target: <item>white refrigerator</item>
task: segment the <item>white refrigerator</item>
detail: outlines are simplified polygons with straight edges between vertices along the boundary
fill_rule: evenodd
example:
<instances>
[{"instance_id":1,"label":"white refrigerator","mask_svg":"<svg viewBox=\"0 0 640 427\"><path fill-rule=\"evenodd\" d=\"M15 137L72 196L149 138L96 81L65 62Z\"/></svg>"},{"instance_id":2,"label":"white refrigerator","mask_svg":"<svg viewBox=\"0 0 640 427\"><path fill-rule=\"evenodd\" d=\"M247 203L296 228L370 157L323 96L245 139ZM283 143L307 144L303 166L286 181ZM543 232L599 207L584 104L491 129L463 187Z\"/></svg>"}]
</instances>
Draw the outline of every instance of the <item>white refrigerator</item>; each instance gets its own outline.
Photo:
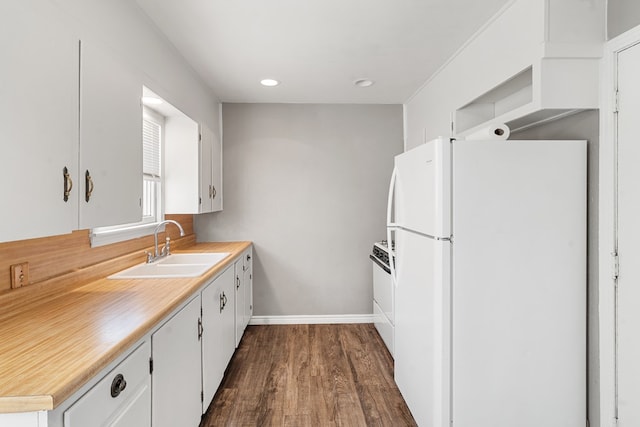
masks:
<instances>
[{"instance_id":1,"label":"white refrigerator","mask_svg":"<svg viewBox=\"0 0 640 427\"><path fill-rule=\"evenodd\" d=\"M395 287L395 380L418 425L428 427L584 427L586 418L586 141L464 141L437 139L397 156L389 194L388 241L395 240L395 265L391 272Z\"/></svg>"}]
</instances>

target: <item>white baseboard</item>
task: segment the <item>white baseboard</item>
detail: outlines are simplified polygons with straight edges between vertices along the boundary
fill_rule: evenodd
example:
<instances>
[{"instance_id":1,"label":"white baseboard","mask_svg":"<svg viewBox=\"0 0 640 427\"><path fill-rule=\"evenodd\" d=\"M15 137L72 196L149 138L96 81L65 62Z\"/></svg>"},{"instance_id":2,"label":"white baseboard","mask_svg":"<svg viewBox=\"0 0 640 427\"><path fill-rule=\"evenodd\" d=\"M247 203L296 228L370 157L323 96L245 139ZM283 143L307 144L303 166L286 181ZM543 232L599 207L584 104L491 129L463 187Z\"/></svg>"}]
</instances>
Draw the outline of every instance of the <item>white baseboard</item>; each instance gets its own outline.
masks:
<instances>
[{"instance_id":1,"label":"white baseboard","mask_svg":"<svg viewBox=\"0 0 640 427\"><path fill-rule=\"evenodd\" d=\"M248 325L271 325L294 324L342 324L365 323L374 323L374 314L353 314L351 315L297 315L275 316L252 316Z\"/></svg>"}]
</instances>

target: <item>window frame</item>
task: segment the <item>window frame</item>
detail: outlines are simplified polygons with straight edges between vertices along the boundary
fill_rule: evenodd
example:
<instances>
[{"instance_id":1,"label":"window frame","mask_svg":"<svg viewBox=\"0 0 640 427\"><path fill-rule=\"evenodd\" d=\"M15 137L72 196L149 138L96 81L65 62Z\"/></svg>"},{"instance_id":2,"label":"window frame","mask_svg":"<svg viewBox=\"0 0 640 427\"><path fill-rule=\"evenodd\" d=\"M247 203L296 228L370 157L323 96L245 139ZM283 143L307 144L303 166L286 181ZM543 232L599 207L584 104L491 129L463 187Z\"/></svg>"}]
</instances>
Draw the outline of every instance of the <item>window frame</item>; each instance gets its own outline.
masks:
<instances>
[{"instance_id":1,"label":"window frame","mask_svg":"<svg viewBox=\"0 0 640 427\"><path fill-rule=\"evenodd\" d=\"M159 125L161 127L160 134L160 177L152 177L143 173L143 185L146 185L145 181L154 181L157 183L156 194L156 212L154 216L144 217L138 222L113 226L97 227L90 230L90 241L91 247L97 247L133 239L146 236L153 234L157 225L164 220L164 192L165 188L164 177L164 165L163 156L165 144L165 134L164 129L166 117L159 113L143 105L142 120L147 120Z\"/></svg>"}]
</instances>

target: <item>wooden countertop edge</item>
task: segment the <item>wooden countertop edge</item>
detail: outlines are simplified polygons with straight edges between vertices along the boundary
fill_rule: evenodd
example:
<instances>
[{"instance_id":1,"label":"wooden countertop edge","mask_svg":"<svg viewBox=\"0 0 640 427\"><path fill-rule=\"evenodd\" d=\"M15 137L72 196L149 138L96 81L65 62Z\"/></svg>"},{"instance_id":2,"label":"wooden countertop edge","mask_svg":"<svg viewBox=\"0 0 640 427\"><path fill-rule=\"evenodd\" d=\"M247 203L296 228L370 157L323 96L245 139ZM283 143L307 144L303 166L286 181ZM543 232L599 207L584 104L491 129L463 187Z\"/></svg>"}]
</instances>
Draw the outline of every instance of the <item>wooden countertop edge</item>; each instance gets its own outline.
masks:
<instances>
[{"instance_id":1,"label":"wooden countertop edge","mask_svg":"<svg viewBox=\"0 0 640 427\"><path fill-rule=\"evenodd\" d=\"M64 385L51 394L39 395L7 396L0 396L0 414L5 413L43 411L49 411L57 407L85 384L98 374L126 350L142 338L156 325L168 315L195 294L198 289L231 264L248 248L252 245L252 241L239 241L235 242L227 242L195 243L175 251L175 253L186 252L226 252L219 247L225 244L240 245L226 258L201 276L194 278L184 278L184 291L164 307L160 309L144 323L115 346L107 351L89 367L66 381ZM110 280L106 276L127 267L123 267L104 274L103 278L74 286L67 286L67 290L95 286L103 280ZM47 298L57 298L62 297L51 292L42 291L46 294L35 300L31 298L30 303L41 303L46 302ZM162 279L127 279L122 281L128 281L134 284L140 284L141 280L164 280ZM118 263L117 260L131 256L131 254L127 254L102 264ZM29 304L15 300L10 301L17 305ZM86 269L97 268L97 264ZM57 292L65 292L65 289L59 290Z\"/></svg>"},{"instance_id":2,"label":"wooden countertop edge","mask_svg":"<svg viewBox=\"0 0 640 427\"><path fill-rule=\"evenodd\" d=\"M53 401L53 397L49 395L41 395L37 396L4 396L0 397L0 415L3 413L30 412L54 409Z\"/></svg>"}]
</instances>

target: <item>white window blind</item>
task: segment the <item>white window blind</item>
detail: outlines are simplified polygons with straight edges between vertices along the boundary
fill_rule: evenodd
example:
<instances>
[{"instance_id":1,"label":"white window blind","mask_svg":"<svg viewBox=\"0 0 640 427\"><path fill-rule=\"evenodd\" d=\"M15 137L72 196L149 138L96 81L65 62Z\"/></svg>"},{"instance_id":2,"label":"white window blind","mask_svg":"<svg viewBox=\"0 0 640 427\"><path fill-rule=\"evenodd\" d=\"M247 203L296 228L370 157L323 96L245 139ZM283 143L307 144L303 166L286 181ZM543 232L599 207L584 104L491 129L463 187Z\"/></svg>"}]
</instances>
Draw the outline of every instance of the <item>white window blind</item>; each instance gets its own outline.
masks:
<instances>
[{"instance_id":1,"label":"white window blind","mask_svg":"<svg viewBox=\"0 0 640 427\"><path fill-rule=\"evenodd\" d=\"M143 174L155 177L160 177L161 163L160 155L161 149L161 127L159 124L145 118L143 121Z\"/></svg>"}]
</instances>

